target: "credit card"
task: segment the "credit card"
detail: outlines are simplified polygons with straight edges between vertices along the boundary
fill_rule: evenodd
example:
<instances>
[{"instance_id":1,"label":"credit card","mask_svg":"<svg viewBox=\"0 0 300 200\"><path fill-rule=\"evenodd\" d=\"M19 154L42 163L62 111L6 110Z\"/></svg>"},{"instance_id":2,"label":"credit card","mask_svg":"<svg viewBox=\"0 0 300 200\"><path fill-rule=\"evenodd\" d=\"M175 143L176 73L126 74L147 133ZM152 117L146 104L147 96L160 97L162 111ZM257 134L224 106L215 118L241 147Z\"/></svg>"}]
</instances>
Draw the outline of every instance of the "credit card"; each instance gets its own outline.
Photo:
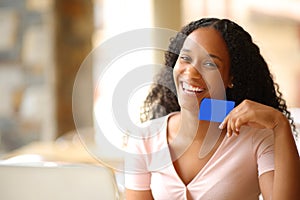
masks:
<instances>
[{"instance_id":1,"label":"credit card","mask_svg":"<svg viewBox=\"0 0 300 200\"><path fill-rule=\"evenodd\" d=\"M229 112L234 108L235 104L235 102L233 101L222 100L205 98L206 99L203 99L200 105L200 109L199 114L198 116L199 120L203 120L215 122L222 122Z\"/></svg>"}]
</instances>

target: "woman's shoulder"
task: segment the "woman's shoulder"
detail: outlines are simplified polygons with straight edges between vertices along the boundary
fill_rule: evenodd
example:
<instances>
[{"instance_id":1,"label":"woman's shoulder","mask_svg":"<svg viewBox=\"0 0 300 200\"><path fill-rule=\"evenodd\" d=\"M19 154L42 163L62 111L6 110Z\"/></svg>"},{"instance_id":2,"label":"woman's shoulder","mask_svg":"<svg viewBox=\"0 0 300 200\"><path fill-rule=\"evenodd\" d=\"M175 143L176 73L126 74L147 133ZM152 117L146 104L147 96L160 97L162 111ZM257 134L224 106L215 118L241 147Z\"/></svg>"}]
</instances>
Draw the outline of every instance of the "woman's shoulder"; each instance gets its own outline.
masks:
<instances>
[{"instance_id":1,"label":"woman's shoulder","mask_svg":"<svg viewBox=\"0 0 300 200\"><path fill-rule=\"evenodd\" d=\"M166 131L166 129L169 125L170 121L173 121L173 116L175 116L177 112L173 112L161 117L149 120L140 124L139 126L140 128L140 134L145 137L148 138L150 138L158 134Z\"/></svg>"},{"instance_id":2,"label":"woman's shoulder","mask_svg":"<svg viewBox=\"0 0 300 200\"><path fill-rule=\"evenodd\" d=\"M243 138L243 141L248 140L249 144L251 144L252 148L252 149L255 153L258 149L262 149L267 148L274 145L274 135L273 130L269 129L263 129L255 128L247 126L243 126L245 127L242 127L240 136Z\"/></svg>"},{"instance_id":3,"label":"woman's shoulder","mask_svg":"<svg viewBox=\"0 0 300 200\"><path fill-rule=\"evenodd\" d=\"M165 142L166 134L168 123L169 118L174 114L172 113L168 114L168 115L154 119L152 119L137 125L135 129L131 134L130 132L130 139L131 141L135 141L141 144L147 144L151 143L156 144Z\"/></svg>"},{"instance_id":4,"label":"woman's shoulder","mask_svg":"<svg viewBox=\"0 0 300 200\"><path fill-rule=\"evenodd\" d=\"M250 127L248 126L242 126L241 130L240 131L240 136L247 138L251 140L255 143L263 140L267 138L273 137L273 130L264 128L264 129Z\"/></svg>"}]
</instances>

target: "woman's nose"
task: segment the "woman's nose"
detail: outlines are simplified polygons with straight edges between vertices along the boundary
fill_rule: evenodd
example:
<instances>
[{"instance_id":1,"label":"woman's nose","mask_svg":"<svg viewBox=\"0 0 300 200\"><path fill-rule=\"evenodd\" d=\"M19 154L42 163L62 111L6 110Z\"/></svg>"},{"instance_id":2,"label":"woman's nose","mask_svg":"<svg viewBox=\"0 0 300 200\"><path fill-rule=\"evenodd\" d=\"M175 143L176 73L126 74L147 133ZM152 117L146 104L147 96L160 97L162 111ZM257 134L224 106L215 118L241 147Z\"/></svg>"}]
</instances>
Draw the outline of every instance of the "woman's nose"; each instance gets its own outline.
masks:
<instances>
[{"instance_id":1,"label":"woman's nose","mask_svg":"<svg viewBox=\"0 0 300 200\"><path fill-rule=\"evenodd\" d=\"M183 73L188 76L195 78L202 78L202 73L201 75L200 69L199 69L191 64L187 66L185 67L187 68L185 68Z\"/></svg>"}]
</instances>

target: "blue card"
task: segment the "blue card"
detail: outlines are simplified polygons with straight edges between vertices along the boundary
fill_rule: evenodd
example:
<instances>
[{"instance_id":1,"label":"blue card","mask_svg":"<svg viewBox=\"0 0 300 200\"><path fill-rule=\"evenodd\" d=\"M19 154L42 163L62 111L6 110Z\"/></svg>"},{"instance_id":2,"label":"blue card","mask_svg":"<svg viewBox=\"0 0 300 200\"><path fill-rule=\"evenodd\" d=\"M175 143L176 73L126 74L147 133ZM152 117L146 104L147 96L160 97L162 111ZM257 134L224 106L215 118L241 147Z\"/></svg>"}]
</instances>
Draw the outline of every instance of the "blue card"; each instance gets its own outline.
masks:
<instances>
[{"instance_id":1,"label":"blue card","mask_svg":"<svg viewBox=\"0 0 300 200\"><path fill-rule=\"evenodd\" d=\"M203 99L200 105L200 109L198 118L200 119L198 120L203 120L215 122L222 122L227 115L234 107L235 106L235 102L233 101L221 100L205 98L206 99Z\"/></svg>"}]
</instances>

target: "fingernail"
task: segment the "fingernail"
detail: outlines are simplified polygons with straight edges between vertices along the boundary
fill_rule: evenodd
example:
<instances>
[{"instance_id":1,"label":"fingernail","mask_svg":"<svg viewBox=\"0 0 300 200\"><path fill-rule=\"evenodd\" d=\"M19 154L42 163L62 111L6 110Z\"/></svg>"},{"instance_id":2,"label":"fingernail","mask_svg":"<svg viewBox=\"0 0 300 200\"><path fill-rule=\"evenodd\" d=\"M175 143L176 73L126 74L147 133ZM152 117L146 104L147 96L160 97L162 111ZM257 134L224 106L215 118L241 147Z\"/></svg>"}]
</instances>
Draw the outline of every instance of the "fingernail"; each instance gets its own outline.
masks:
<instances>
[{"instance_id":1,"label":"fingernail","mask_svg":"<svg viewBox=\"0 0 300 200\"><path fill-rule=\"evenodd\" d=\"M228 132L226 133L227 137L230 137L230 133Z\"/></svg>"},{"instance_id":2,"label":"fingernail","mask_svg":"<svg viewBox=\"0 0 300 200\"><path fill-rule=\"evenodd\" d=\"M218 128L221 129L223 129L223 123L221 123Z\"/></svg>"}]
</instances>

